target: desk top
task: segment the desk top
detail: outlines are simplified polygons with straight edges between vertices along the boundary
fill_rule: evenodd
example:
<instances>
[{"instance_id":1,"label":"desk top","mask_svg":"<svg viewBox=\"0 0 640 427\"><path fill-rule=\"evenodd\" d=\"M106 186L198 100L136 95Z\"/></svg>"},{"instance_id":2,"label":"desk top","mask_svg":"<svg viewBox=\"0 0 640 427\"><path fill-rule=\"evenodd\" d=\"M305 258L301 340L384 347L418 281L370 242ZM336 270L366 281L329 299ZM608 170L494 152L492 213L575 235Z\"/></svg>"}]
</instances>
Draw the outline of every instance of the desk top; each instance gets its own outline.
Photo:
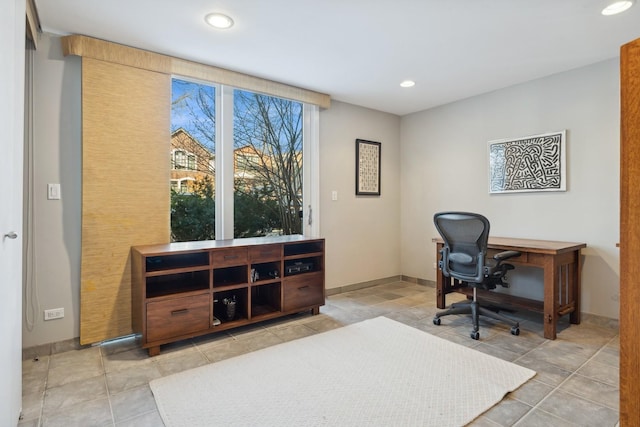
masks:
<instances>
[{"instance_id":1,"label":"desk top","mask_svg":"<svg viewBox=\"0 0 640 427\"><path fill-rule=\"evenodd\" d=\"M492 249L507 250L513 250L532 253L557 254L579 250L586 247L586 243L564 242L558 241L517 238L493 237L489 236L488 247ZM432 239L433 242L442 244L443 240L440 236Z\"/></svg>"}]
</instances>

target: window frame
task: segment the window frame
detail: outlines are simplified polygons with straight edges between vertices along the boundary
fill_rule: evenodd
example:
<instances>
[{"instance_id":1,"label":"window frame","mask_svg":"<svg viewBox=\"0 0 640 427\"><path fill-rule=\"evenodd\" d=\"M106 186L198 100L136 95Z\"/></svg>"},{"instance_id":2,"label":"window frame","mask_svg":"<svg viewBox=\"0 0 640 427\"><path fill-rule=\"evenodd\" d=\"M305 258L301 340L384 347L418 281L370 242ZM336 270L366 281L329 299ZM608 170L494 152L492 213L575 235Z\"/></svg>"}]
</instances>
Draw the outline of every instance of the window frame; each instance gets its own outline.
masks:
<instances>
[{"instance_id":1,"label":"window frame","mask_svg":"<svg viewBox=\"0 0 640 427\"><path fill-rule=\"evenodd\" d=\"M177 79L210 86L214 88L216 117L215 124L215 150L214 155L216 188L215 193L215 230L216 240L226 240L234 238L234 179L235 167L234 128L233 124L234 116L234 90L240 90L261 93L254 90L216 83L173 74L170 79ZM302 235L309 236L318 236L320 223L319 196L319 106L292 99L291 101L303 104L303 142L303 207ZM268 96L279 97L271 94L264 94Z\"/></svg>"}]
</instances>

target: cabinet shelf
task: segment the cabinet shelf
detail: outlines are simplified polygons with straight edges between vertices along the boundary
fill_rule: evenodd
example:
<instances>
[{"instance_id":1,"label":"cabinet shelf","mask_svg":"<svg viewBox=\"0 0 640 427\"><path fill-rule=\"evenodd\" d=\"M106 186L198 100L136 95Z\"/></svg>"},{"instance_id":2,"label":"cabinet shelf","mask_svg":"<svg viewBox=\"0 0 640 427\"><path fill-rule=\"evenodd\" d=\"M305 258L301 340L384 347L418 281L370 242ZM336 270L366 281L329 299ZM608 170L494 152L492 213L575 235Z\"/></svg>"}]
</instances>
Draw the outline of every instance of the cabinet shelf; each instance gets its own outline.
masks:
<instances>
[{"instance_id":1,"label":"cabinet shelf","mask_svg":"<svg viewBox=\"0 0 640 427\"><path fill-rule=\"evenodd\" d=\"M323 252L313 252L309 253L302 253L293 255L285 256L284 259L287 260L292 260L316 256L323 256Z\"/></svg>"},{"instance_id":2,"label":"cabinet shelf","mask_svg":"<svg viewBox=\"0 0 640 427\"><path fill-rule=\"evenodd\" d=\"M247 284L248 280L247 265L243 265L223 268L215 268L213 271L213 288L224 287L241 284Z\"/></svg>"},{"instance_id":3,"label":"cabinet shelf","mask_svg":"<svg viewBox=\"0 0 640 427\"><path fill-rule=\"evenodd\" d=\"M280 282L281 280L281 278L275 278L273 279L269 279L259 280L252 283L251 282L251 286L259 286L271 283Z\"/></svg>"},{"instance_id":4,"label":"cabinet shelf","mask_svg":"<svg viewBox=\"0 0 640 427\"><path fill-rule=\"evenodd\" d=\"M147 277L151 277L168 275L172 274L187 273L198 271L208 271L210 267L206 266L201 266L197 267L190 267L174 268L166 270L156 270L145 273Z\"/></svg>"},{"instance_id":5,"label":"cabinet shelf","mask_svg":"<svg viewBox=\"0 0 640 427\"><path fill-rule=\"evenodd\" d=\"M238 284L234 284L215 286L214 288L214 292L220 292L239 289L246 289L248 285L247 283L236 283Z\"/></svg>"},{"instance_id":6,"label":"cabinet shelf","mask_svg":"<svg viewBox=\"0 0 640 427\"><path fill-rule=\"evenodd\" d=\"M183 296L189 296L207 294L209 293L208 288L207 290L197 289L193 289L191 290L185 290L178 293L174 292L164 292L159 290L154 292L147 292L147 300L152 301L156 301L174 298L178 295L182 297Z\"/></svg>"},{"instance_id":7,"label":"cabinet shelf","mask_svg":"<svg viewBox=\"0 0 640 427\"><path fill-rule=\"evenodd\" d=\"M285 245L284 250L284 257L286 258L291 256L302 255L307 255L313 253L324 253L324 241L317 240L315 241L310 241Z\"/></svg>"},{"instance_id":8,"label":"cabinet shelf","mask_svg":"<svg viewBox=\"0 0 640 427\"><path fill-rule=\"evenodd\" d=\"M207 268L209 265L209 256L208 252L189 252L170 255L156 256L146 257L146 269L147 273L151 272L155 272L188 268L201 267Z\"/></svg>"},{"instance_id":9,"label":"cabinet shelf","mask_svg":"<svg viewBox=\"0 0 640 427\"><path fill-rule=\"evenodd\" d=\"M172 274L157 275L146 278L146 297L149 298L172 294L180 294L193 291L209 289L209 270L197 270L194 271Z\"/></svg>"}]
</instances>

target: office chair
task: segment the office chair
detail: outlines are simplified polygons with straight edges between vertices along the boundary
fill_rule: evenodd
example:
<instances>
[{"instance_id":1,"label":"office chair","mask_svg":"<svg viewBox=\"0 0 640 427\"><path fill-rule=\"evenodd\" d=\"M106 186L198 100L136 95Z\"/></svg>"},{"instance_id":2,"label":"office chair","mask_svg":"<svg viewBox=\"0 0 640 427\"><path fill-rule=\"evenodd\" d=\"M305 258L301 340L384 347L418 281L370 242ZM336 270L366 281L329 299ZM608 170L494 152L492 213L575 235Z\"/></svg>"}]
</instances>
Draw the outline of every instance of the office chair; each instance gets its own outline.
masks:
<instances>
[{"instance_id":1,"label":"office chair","mask_svg":"<svg viewBox=\"0 0 640 427\"><path fill-rule=\"evenodd\" d=\"M439 267L443 275L459 281L463 284L473 288L473 300L452 304L447 310L437 313L433 319L434 325L440 325L442 316L453 314L471 314L473 323L473 330L470 335L473 340L479 340L479 316L483 315L509 324L513 335L519 335L519 323L499 314L495 308L491 309L480 306L477 299L477 288L494 289L498 285L508 287L504 280L507 271L514 269L513 265L502 262L521 254L517 251L505 251L499 253L487 260L487 249L490 224L487 218L480 214L463 212L443 212L434 214L434 225L444 241L444 245L440 253Z\"/></svg>"}]
</instances>

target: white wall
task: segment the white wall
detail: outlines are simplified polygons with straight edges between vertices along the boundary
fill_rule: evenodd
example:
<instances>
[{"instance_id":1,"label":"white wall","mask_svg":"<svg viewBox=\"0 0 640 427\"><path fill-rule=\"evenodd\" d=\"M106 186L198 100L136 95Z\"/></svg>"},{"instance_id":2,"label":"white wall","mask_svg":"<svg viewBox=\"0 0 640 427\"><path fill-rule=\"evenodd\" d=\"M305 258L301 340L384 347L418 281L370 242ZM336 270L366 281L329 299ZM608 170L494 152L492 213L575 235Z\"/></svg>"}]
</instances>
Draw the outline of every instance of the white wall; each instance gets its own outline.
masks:
<instances>
[{"instance_id":1,"label":"white wall","mask_svg":"<svg viewBox=\"0 0 640 427\"><path fill-rule=\"evenodd\" d=\"M619 236L619 66L615 59L461 101L404 117L401 123L402 156L401 200L402 246L402 271L404 275L435 280L435 249L430 239L437 235L432 220L434 212L446 210L465 210L483 213L491 220L491 235L577 242L585 242L588 246L583 252L582 311L618 319L619 255L616 246ZM492 195L488 194L487 142L496 139L523 136L567 129L567 164L568 184L566 192L504 194ZM513 293L527 292L529 283L526 277L512 276Z\"/></svg>"},{"instance_id":2,"label":"white wall","mask_svg":"<svg viewBox=\"0 0 640 427\"><path fill-rule=\"evenodd\" d=\"M81 63L78 57L63 58L59 38L44 35L40 38L34 61L34 145L34 158L35 178L34 183L35 265L32 270L34 280L28 284L27 293L36 286L38 301L25 305L24 309L35 323L31 331L23 321L23 347L71 339L79 336L80 260L81 225ZM43 321L43 309L65 308L65 318ZM61 183L61 200L47 200L47 183Z\"/></svg>"},{"instance_id":3,"label":"white wall","mask_svg":"<svg viewBox=\"0 0 640 427\"><path fill-rule=\"evenodd\" d=\"M327 289L400 275L400 237L399 233L400 211L400 148L399 139L400 117L344 103L332 101L331 108L320 113L320 235L326 239L326 285ZM381 196L355 196L355 142L356 138L381 142ZM331 191L338 191L338 201L331 201Z\"/></svg>"}]
</instances>

